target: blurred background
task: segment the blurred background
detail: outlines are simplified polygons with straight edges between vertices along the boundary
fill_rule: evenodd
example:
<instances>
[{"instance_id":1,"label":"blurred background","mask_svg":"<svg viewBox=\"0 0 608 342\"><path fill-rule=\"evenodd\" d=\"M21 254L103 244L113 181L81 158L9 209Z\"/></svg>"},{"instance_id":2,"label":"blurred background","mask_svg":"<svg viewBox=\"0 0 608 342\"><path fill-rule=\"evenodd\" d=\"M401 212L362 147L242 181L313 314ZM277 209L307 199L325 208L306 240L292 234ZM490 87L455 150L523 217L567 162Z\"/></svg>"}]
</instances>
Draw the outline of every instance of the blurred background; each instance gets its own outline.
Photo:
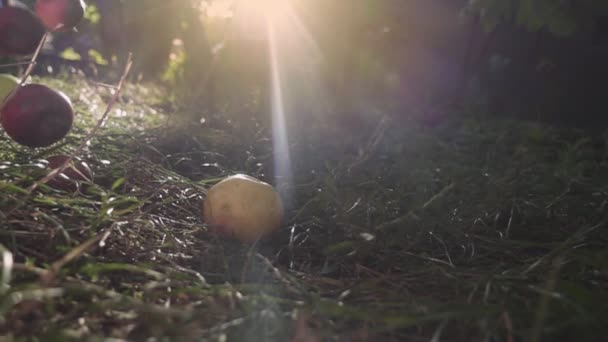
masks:
<instances>
[{"instance_id":1,"label":"blurred background","mask_svg":"<svg viewBox=\"0 0 608 342\"><path fill-rule=\"evenodd\" d=\"M128 53L133 51L135 62L134 81L161 81L167 86L173 106L195 108L187 111L193 121L223 111L253 115L269 112L270 100L272 37L285 105L291 117L287 120L295 125L310 121L311 116L325 120L324 124L361 129L375 124L383 114L398 119L417 119L434 126L462 109L552 123L593 129L604 128L608 122L605 105L608 46L608 2L601 0L570 1L532 0L261 0L173 0L88 0L86 21L78 26L78 32L56 34L47 47L37 69L37 73L59 73L71 69L108 82L116 81ZM32 0L22 0L31 7Z\"/></svg>"}]
</instances>

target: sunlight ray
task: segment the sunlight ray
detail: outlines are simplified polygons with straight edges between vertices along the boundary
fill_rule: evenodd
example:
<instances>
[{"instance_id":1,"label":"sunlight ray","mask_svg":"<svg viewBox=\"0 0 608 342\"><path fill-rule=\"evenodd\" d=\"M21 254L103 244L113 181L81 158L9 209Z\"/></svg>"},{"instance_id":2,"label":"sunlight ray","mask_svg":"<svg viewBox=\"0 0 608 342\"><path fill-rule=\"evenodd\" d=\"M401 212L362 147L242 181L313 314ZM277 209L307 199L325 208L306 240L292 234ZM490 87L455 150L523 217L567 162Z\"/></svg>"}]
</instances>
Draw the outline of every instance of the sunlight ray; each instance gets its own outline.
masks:
<instances>
[{"instance_id":1,"label":"sunlight ray","mask_svg":"<svg viewBox=\"0 0 608 342\"><path fill-rule=\"evenodd\" d=\"M276 184L285 201L289 202L290 195L287 191L292 182L292 176L290 155L285 115L285 107L282 92L280 65L277 49L277 45L274 24L272 20L266 20L269 42L270 69L271 75L271 100L272 122Z\"/></svg>"}]
</instances>

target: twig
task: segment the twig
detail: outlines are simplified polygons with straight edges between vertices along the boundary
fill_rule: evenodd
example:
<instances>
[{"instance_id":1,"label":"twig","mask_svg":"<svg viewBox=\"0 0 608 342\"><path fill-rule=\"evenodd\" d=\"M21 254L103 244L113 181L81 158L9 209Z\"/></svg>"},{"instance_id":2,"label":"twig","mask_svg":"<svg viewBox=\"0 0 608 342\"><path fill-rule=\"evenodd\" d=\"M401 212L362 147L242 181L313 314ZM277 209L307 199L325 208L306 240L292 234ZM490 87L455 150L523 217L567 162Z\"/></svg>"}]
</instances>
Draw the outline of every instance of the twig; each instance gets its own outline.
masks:
<instances>
[{"instance_id":1,"label":"twig","mask_svg":"<svg viewBox=\"0 0 608 342\"><path fill-rule=\"evenodd\" d=\"M404 215L400 216L392 220L382 223L374 228L377 231L381 231L393 226L404 223L407 219L412 218L416 219L418 218L416 214L414 209L413 209L409 211Z\"/></svg>"},{"instance_id":2,"label":"twig","mask_svg":"<svg viewBox=\"0 0 608 342\"><path fill-rule=\"evenodd\" d=\"M430 233L431 237L432 237L438 241L442 246L448 260L449 265L453 268L455 268L454 264L453 263L448 249L447 246L444 241L431 232Z\"/></svg>"},{"instance_id":3,"label":"twig","mask_svg":"<svg viewBox=\"0 0 608 342\"><path fill-rule=\"evenodd\" d=\"M261 260L272 272L275 277L291 292L295 294L302 295L306 293L306 290L299 288L299 286L291 280L287 278L287 276L282 274L280 270L272 264L272 262L264 256L258 253L256 253L257 258Z\"/></svg>"},{"instance_id":4,"label":"twig","mask_svg":"<svg viewBox=\"0 0 608 342\"><path fill-rule=\"evenodd\" d=\"M49 34L48 30L43 36L40 41L35 51L30 60L28 67L25 72L22 76L19 85L22 86L27 80L33 71L36 64L37 59L44 44L48 38Z\"/></svg>"},{"instance_id":5,"label":"twig","mask_svg":"<svg viewBox=\"0 0 608 342\"><path fill-rule=\"evenodd\" d=\"M23 271L27 272L32 273L38 276L42 276L48 270L27 264L21 263L14 263L13 266L14 269L19 271Z\"/></svg>"},{"instance_id":6,"label":"twig","mask_svg":"<svg viewBox=\"0 0 608 342\"><path fill-rule=\"evenodd\" d=\"M164 255L160 253L156 253L156 256L168 262L176 269L181 272L189 274L194 276L201 282L203 286L208 286L208 284L206 280L202 274L194 270L181 266L169 258Z\"/></svg>"},{"instance_id":7,"label":"twig","mask_svg":"<svg viewBox=\"0 0 608 342\"><path fill-rule=\"evenodd\" d=\"M506 239L509 239L510 235L510 232L512 225L514 214L514 209L515 205L512 205L510 212L508 221L507 226L505 230L505 234L504 234Z\"/></svg>"},{"instance_id":8,"label":"twig","mask_svg":"<svg viewBox=\"0 0 608 342\"><path fill-rule=\"evenodd\" d=\"M411 256L424 260L426 260L434 262L451 267L451 268L455 268L455 266L449 262L447 261L432 257L424 256L409 252L404 251L403 254Z\"/></svg>"},{"instance_id":9,"label":"twig","mask_svg":"<svg viewBox=\"0 0 608 342\"><path fill-rule=\"evenodd\" d=\"M110 111L118 100L122 88L133 63L132 58L132 54L129 54L127 62L119 83L116 87L116 91L108 104L104 113L94 128L90 131L81 144L74 153L70 154L69 156L60 167L50 171L46 176L32 185L27 190L30 196L41 184L44 184L51 180L66 169L72 161L74 157L82 152L88 143L95 135L101 127L109 115ZM6 211L5 217L9 217L26 203L27 198L10 209ZM42 45L40 43L39 49ZM32 60L36 60L33 57Z\"/></svg>"},{"instance_id":10,"label":"twig","mask_svg":"<svg viewBox=\"0 0 608 342\"><path fill-rule=\"evenodd\" d=\"M27 65L31 64L31 61L25 61L21 62L16 62L12 63L0 64L0 68L7 67L7 68L10 67L18 66Z\"/></svg>"},{"instance_id":11,"label":"twig","mask_svg":"<svg viewBox=\"0 0 608 342\"><path fill-rule=\"evenodd\" d=\"M394 219L390 221L382 223L374 228L378 231L384 230L390 227L400 224L404 222L409 218L418 219L418 217L415 212L416 208L409 211L405 214ZM455 183L451 183L443 188L440 192L436 194L432 197L426 202L422 205L422 209L426 209L432 204L447 194L450 190L454 188Z\"/></svg>"},{"instance_id":12,"label":"twig","mask_svg":"<svg viewBox=\"0 0 608 342\"><path fill-rule=\"evenodd\" d=\"M542 256L520 273L525 276L532 271L550 259L561 253L569 247L575 244L582 243L585 239L586 235L595 230L599 228L602 228L608 225L608 219L602 221L595 225L587 227L582 228L573 234L568 238L559 244L552 250L548 253Z\"/></svg>"},{"instance_id":13,"label":"twig","mask_svg":"<svg viewBox=\"0 0 608 342\"><path fill-rule=\"evenodd\" d=\"M50 171L45 177L35 183L26 190L31 193L41 185L46 183L68 168L74 157L81 154L91 139L96 136L97 132L103 125L108 117L111 110L118 100L121 91L127 76L128 75L132 65L132 54L129 54L127 62L121 78L111 99L108 104L104 113L97 123L84 139L76 150L62 163L60 167Z\"/></svg>"},{"instance_id":14,"label":"twig","mask_svg":"<svg viewBox=\"0 0 608 342\"><path fill-rule=\"evenodd\" d=\"M107 237L110 234L114 227L114 224L102 232L80 244L65 255L60 259L51 264L48 270L41 275L41 279L43 284L51 284L59 270L64 266L74 260L78 258L88 251L96 244Z\"/></svg>"},{"instance_id":15,"label":"twig","mask_svg":"<svg viewBox=\"0 0 608 342\"><path fill-rule=\"evenodd\" d=\"M445 187L438 193L429 199L422 207L424 209L425 209L439 199L446 195L455 185L455 183L451 183Z\"/></svg>"},{"instance_id":16,"label":"twig","mask_svg":"<svg viewBox=\"0 0 608 342\"><path fill-rule=\"evenodd\" d=\"M388 126L388 119L384 115L377 125L369 139L366 147L364 151L355 161L351 163L347 170L349 173L355 168L366 162L372 155L381 141Z\"/></svg>"},{"instance_id":17,"label":"twig","mask_svg":"<svg viewBox=\"0 0 608 342\"><path fill-rule=\"evenodd\" d=\"M534 324L530 332L530 336L529 341L534 342L540 341L542 335L543 327L549 311L550 299L550 294L555 290L558 276L564 260L564 256L559 256L554 259L552 268L549 273L544 291L541 296L536 313Z\"/></svg>"},{"instance_id":18,"label":"twig","mask_svg":"<svg viewBox=\"0 0 608 342\"><path fill-rule=\"evenodd\" d=\"M107 88L112 89L117 89L117 87L116 85L108 84L100 82L93 81L89 81L89 83L93 85Z\"/></svg>"},{"instance_id":19,"label":"twig","mask_svg":"<svg viewBox=\"0 0 608 342\"><path fill-rule=\"evenodd\" d=\"M431 340L431 342L438 342L441 340L441 336L443 332L449 321L449 319L443 319L436 329Z\"/></svg>"},{"instance_id":20,"label":"twig","mask_svg":"<svg viewBox=\"0 0 608 342\"><path fill-rule=\"evenodd\" d=\"M18 86L13 88L9 93L4 99L0 99L2 104L6 103L17 91L27 80L33 71L34 67L35 67L38 56L48 37L49 32L45 32L38 45L34 53L31 58L29 62L15 63L2 66L21 65L27 64L28 66L25 72L21 77Z\"/></svg>"}]
</instances>

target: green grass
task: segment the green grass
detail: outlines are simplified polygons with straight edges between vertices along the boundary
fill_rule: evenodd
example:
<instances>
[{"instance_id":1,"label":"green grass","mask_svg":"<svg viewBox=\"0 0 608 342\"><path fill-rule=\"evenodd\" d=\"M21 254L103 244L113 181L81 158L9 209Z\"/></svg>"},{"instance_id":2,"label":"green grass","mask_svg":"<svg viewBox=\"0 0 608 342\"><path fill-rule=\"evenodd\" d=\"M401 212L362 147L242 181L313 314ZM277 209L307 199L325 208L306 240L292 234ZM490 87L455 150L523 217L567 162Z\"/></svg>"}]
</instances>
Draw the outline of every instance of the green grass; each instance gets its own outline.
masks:
<instances>
[{"instance_id":1,"label":"green grass","mask_svg":"<svg viewBox=\"0 0 608 342\"><path fill-rule=\"evenodd\" d=\"M45 173L43 157L75 148L103 110L109 92L75 77L62 80L40 80L70 94L78 111L75 130L59 144L47 149L33 150L21 147L0 134L0 251L4 256L0 295L0 334L4 340L27 341L101 340L104 336L126 340L191 341L200 340L259 341L371 340L398 341L596 341L608 333L608 138L511 120L466 115L434 128L425 128L411 121L391 119L375 136L356 136L338 128L302 127L291 148L294 177L284 230L277 236L251 247L209 236L199 212L207 188L222 177L239 171L273 182L272 144L264 130L243 114L227 113L230 125L217 114L199 126L179 124L181 118L193 115L167 110L165 92L150 86L128 86L100 135L93 139L84 156L95 171L95 184L88 184L80 194L63 192L44 186L31 195L24 190ZM6 263L8 254L15 258L12 266Z\"/></svg>"}]
</instances>

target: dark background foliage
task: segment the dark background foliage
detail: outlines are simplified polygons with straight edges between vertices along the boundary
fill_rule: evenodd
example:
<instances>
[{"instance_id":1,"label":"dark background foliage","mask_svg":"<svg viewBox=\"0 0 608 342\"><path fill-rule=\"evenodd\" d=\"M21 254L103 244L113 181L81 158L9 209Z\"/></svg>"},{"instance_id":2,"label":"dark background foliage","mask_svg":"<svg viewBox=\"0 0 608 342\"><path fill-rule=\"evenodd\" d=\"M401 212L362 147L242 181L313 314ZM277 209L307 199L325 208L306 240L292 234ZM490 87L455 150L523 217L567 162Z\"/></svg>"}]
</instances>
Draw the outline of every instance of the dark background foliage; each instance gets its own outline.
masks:
<instances>
[{"instance_id":1,"label":"dark background foliage","mask_svg":"<svg viewBox=\"0 0 608 342\"><path fill-rule=\"evenodd\" d=\"M433 121L454 104L479 104L492 113L590 128L604 127L608 121L604 108L604 79L608 72L608 7L604 1L496 0L410 0L294 1L296 12L317 42L323 59L322 77L334 103L333 108L345 117L340 120L350 122L360 120L358 111L366 111L352 100L365 96L368 101L382 101L398 115L411 116L414 111L425 112L424 117ZM178 66L173 68L173 78L184 78L175 83L186 84L185 89L199 89L206 97L206 105L213 107L226 95L217 90L219 83L233 83L249 72L253 83L263 84L267 79L265 42L249 42L235 31L228 18L205 18L198 9L213 1L142 1L97 0L89 2L94 8L88 22L81 26L79 34L66 34L55 41L56 52L72 45L85 58L91 48L97 50L110 65L121 65L129 51L136 55L136 77L155 78L161 77L170 65L174 39L181 39L183 52ZM222 62L212 64L215 45L222 45L217 57ZM87 60L80 63L86 69Z\"/></svg>"}]
</instances>

